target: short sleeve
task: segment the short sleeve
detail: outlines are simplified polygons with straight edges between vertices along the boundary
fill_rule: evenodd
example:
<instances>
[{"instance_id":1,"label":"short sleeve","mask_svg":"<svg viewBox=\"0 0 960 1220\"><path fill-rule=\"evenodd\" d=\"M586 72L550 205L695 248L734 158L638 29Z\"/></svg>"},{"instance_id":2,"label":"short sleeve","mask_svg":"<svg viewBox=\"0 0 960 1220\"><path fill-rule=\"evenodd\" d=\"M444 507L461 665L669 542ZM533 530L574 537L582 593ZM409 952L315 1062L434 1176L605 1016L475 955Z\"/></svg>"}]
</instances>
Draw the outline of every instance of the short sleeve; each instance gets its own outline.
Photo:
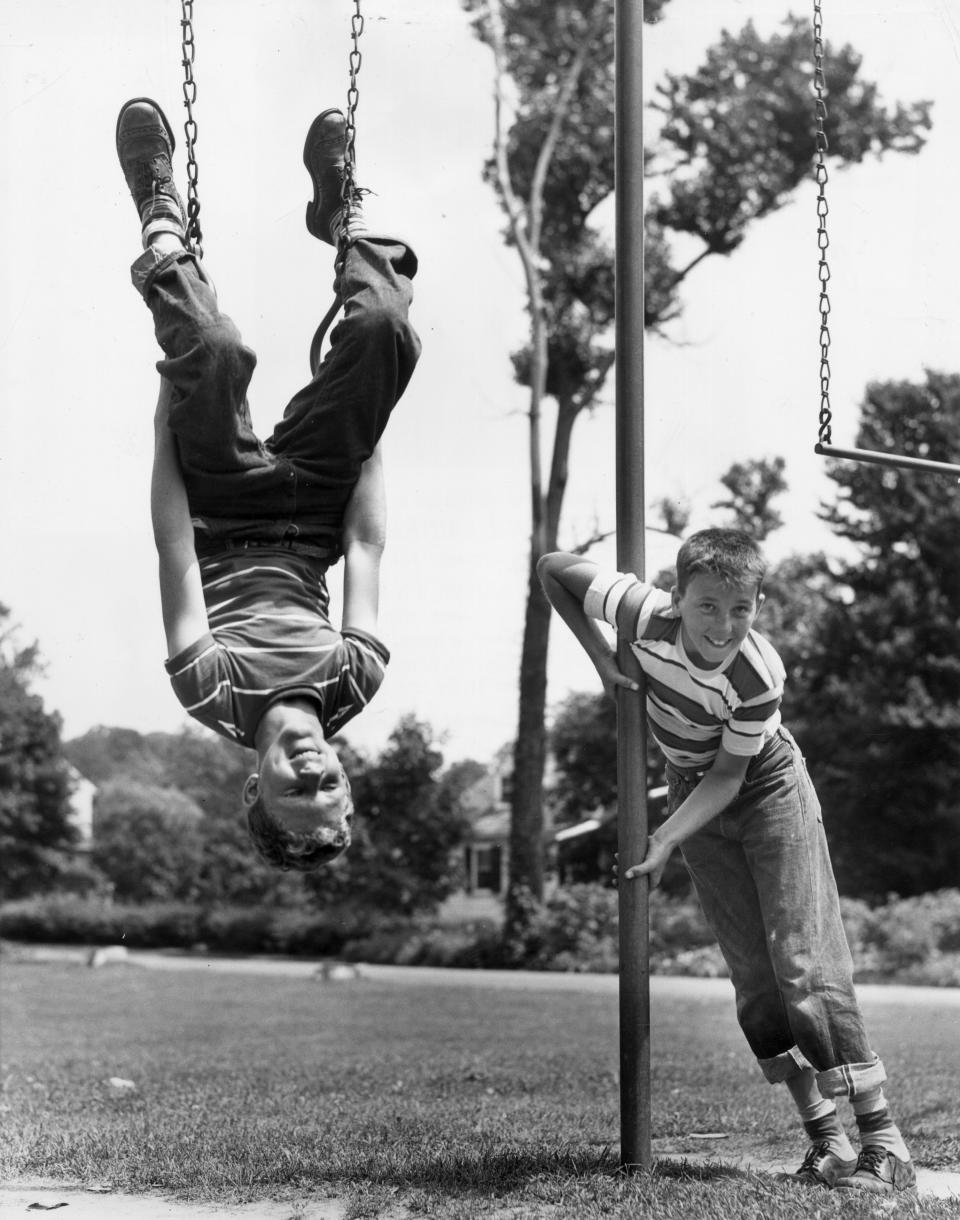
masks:
<instances>
[{"instance_id":1,"label":"short sleeve","mask_svg":"<svg viewBox=\"0 0 960 1220\"><path fill-rule=\"evenodd\" d=\"M623 639L634 640L641 638L642 629L653 613L666 611L670 605L670 595L641 581L634 574L612 571L602 571L597 574L584 597L584 611L587 616L608 623Z\"/></svg>"},{"instance_id":2,"label":"short sleeve","mask_svg":"<svg viewBox=\"0 0 960 1220\"><path fill-rule=\"evenodd\" d=\"M730 681L740 700L724 725L721 744L730 754L751 757L760 753L764 745L781 725L781 705L786 675L782 661L774 648L756 632L751 632L728 671Z\"/></svg>"}]
</instances>

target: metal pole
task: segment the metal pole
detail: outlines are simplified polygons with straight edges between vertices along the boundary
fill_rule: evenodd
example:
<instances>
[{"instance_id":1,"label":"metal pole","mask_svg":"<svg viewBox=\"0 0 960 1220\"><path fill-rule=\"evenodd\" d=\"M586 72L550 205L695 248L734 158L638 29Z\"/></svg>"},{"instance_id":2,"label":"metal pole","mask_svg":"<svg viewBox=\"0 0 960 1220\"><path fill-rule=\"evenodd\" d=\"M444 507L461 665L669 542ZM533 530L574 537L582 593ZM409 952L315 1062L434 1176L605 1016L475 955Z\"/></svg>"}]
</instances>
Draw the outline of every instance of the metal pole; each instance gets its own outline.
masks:
<instances>
[{"instance_id":1,"label":"metal pole","mask_svg":"<svg viewBox=\"0 0 960 1220\"><path fill-rule=\"evenodd\" d=\"M643 397L644 278L642 0L615 0L615 50L616 324L616 475L617 564L620 569L645 577L644 534ZM650 1107L650 1028L648 884L645 878L619 885L621 1166L626 1170L651 1168ZM618 700L618 851L620 872L645 856L647 836L646 731L643 690L639 696L621 690ZM621 640L618 652L622 669L639 674L635 659Z\"/></svg>"}]
</instances>

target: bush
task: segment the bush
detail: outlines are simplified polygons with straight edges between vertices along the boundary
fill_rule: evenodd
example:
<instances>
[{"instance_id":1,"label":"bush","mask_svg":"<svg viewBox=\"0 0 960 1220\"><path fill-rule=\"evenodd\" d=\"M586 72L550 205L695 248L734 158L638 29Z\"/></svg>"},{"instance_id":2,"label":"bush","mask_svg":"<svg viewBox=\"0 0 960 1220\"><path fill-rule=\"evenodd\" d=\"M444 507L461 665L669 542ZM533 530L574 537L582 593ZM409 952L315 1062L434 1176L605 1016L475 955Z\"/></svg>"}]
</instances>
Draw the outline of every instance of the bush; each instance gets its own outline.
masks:
<instances>
[{"instance_id":1,"label":"bush","mask_svg":"<svg viewBox=\"0 0 960 1220\"><path fill-rule=\"evenodd\" d=\"M0 933L4 938L21 941L72 944L92 944L119 943L123 934L122 908L116 907L107 899L91 899L76 895L62 895L30 898L5 904L0 911Z\"/></svg>"},{"instance_id":2,"label":"bush","mask_svg":"<svg viewBox=\"0 0 960 1220\"><path fill-rule=\"evenodd\" d=\"M218 906L205 910L187 903L117 904L107 899L67 894L19 900L0 907L0 937L13 941L87 945L124 944L130 948L203 948L226 953L271 953L340 958L356 962L474 968L521 968L553 971L614 973L618 968L617 893L604 886L583 884L560 890L542 905L527 897L522 906L526 917L520 935L507 940L493 921L480 920L460 925L438 925L426 917L405 920L370 909L347 907L317 911L306 908ZM936 986L960 986L960 890L945 890L902 900L892 895L884 906L872 908L860 900L842 899L842 913L859 981L898 982ZM728 971L695 899L673 899L654 890L650 907L650 963L653 973L725 978Z\"/></svg>"},{"instance_id":3,"label":"bush","mask_svg":"<svg viewBox=\"0 0 960 1220\"><path fill-rule=\"evenodd\" d=\"M617 930L617 895L615 891L595 884L580 884L557 890L545 904L539 904L529 893L518 896L516 901L522 913L520 933L503 943L503 965L538 970L609 970L611 959L616 962Z\"/></svg>"},{"instance_id":4,"label":"bush","mask_svg":"<svg viewBox=\"0 0 960 1220\"><path fill-rule=\"evenodd\" d=\"M650 946L652 958L669 958L686 951L715 945L715 938L695 897L676 899L668 897L659 890L654 890L650 897Z\"/></svg>"},{"instance_id":5,"label":"bush","mask_svg":"<svg viewBox=\"0 0 960 1220\"><path fill-rule=\"evenodd\" d=\"M480 920L453 927L429 925L423 922L398 926L394 923L369 935L352 940L346 944L342 955L347 961L379 964L394 964L457 968L496 968L504 965L501 933L497 925L491 921Z\"/></svg>"},{"instance_id":6,"label":"bush","mask_svg":"<svg viewBox=\"0 0 960 1220\"><path fill-rule=\"evenodd\" d=\"M103 899L87 899L70 894L24 900L4 905L0 911L0 935L6 939L38 943L101 945L122 943L131 948L203 948L230 953L280 953L334 956L351 940L366 935L384 917L368 911L336 911L312 912L279 908L218 906L208 910L186 903L117 904Z\"/></svg>"},{"instance_id":7,"label":"bush","mask_svg":"<svg viewBox=\"0 0 960 1220\"><path fill-rule=\"evenodd\" d=\"M118 913L121 935L117 939L130 948L158 949L163 948L192 948L201 938L202 913L196 908L186 903L165 902L143 906L126 905L114 907Z\"/></svg>"},{"instance_id":8,"label":"bush","mask_svg":"<svg viewBox=\"0 0 960 1220\"><path fill-rule=\"evenodd\" d=\"M960 889L936 891L903 899L891 894L885 905L871 909L861 902L843 901L844 921L856 964L857 977L862 981L890 981L896 979L913 983L945 986L956 985L956 958L960 949Z\"/></svg>"}]
</instances>

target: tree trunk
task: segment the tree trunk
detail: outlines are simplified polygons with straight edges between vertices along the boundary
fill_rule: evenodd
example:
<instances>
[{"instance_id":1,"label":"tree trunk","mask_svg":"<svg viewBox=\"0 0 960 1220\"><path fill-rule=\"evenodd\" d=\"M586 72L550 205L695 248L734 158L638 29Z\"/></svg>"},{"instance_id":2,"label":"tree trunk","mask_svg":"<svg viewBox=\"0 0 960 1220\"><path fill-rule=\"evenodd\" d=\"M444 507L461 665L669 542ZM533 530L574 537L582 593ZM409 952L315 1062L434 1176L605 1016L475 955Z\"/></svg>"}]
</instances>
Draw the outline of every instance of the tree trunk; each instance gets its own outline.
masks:
<instances>
[{"instance_id":1,"label":"tree trunk","mask_svg":"<svg viewBox=\"0 0 960 1220\"><path fill-rule=\"evenodd\" d=\"M524 916L520 895L525 891L542 901L544 873L544 775L547 752L546 711L549 641L552 608L544 594L536 570L540 556L557 547L559 521L567 480L569 455L573 425L580 408L571 394L560 393L552 459L546 496L535 504L521 660L518 727L514 753L514 770L511 802L510 871L505 930L515 934L521 932Z\"/></svg>"},{"instance_id":2,"label":"tree trunk","mask_svg":"<svg viewBox=\"0 0 960 1220\"><path fill-rule=\"evenodd\" d=\"M538 901L543 897L543 780L546 756L546 728L545 724L548 650L551 610L536 573L537 555L532 554L528 577L528 589L521 659L518 731L514 751L514 769L511 805L510 860L510 884L508 897L507 926L514 927L522 918L522 912L518 907L518 894L527 889Z\"/></svg>"}]
</instances>

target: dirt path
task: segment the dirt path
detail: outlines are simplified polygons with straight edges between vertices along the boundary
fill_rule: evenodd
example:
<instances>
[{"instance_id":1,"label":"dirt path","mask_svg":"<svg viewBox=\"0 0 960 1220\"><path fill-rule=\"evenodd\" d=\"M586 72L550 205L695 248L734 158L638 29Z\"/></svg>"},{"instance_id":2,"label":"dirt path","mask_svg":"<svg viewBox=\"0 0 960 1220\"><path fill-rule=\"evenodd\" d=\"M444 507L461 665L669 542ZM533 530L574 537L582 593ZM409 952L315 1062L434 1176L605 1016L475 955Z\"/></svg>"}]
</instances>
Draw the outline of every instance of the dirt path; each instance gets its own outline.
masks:
<instances>
[{"instance_id":1,"label":"dirt path","mask_svg":"<svg viewBox=\"0 0 960 1220\"><path fill-rule=\"evenodd\" d=\"M49 1183L35 1186L0 1186L0 1215L3 1219L51 1214L67 1220L228 1220L343 1220L347 1213L346 1205L334 1200L325 1200L294 1203L261 1202L239 1205L217 1206L173 1201L159 1196L137 1196L63 1187Z\"/></svg>"}]
</instances>

